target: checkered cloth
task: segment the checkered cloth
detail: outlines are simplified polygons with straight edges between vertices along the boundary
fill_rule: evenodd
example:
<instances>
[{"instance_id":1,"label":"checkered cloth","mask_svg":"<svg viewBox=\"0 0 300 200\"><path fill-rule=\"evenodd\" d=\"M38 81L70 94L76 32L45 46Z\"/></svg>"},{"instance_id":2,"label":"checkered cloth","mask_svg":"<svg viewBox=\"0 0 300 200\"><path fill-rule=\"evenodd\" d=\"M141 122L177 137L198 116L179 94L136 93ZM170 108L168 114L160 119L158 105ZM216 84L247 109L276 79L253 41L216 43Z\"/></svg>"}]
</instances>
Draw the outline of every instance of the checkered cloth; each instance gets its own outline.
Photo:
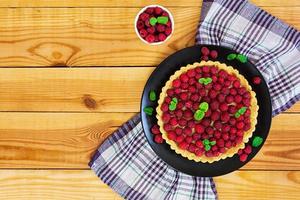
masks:
<instances>
[{"instance_id":1,"label":"checkered cloth","mask_svg":"<svg viewBox=\"0 0 300 200\"><path fill-rule=\"evenodd\" d=\"M259 69L264 76L269 86L273 105L273 116L287 109L300 99L299 91L300 69L299 71L300 57L299 49L300 45L300 34L293 28L244 0L216 0L214 1L204 0L202 8L201 22L199 28L196 39L197 43L226 46L246 55ZM217 192L212 178L193 177L176 171L167 165L157 157L150 147L145 138L141 124L139 114L123 125L104 142L96 152L89 164L92 170L98 175L100 179L123 197L132 200L152 200L167 199L178 200L201 199L206 200L213 199L217 199Z\"/></svg>"},{"instance_id":2,"label":"checkered cloth","mask_svg":"<svg viewBox=\"0 0 300 200\"><path fill-rule=\"evenodd\" d=\"M209 0L204 0L202 6L201 19L196 38L197 44L208 44L224 46L235 50L247 56L258 68L264 77L269 87L272 102L273 116L288 109L300 99L300 32L259 8L245 0L217 0L213 1Z\"/></svg>"}]
</instances>

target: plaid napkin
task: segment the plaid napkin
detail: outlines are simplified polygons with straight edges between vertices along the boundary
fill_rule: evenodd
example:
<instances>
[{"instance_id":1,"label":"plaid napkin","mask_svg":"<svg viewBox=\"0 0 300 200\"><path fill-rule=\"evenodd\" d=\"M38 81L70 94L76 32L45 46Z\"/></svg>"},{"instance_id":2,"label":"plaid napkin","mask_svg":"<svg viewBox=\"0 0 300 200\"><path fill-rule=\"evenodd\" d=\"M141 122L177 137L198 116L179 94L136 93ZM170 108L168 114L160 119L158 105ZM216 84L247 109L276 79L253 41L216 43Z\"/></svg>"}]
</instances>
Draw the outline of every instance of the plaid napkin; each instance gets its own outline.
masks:
<instances>
[{"instance_id":1,"label":"plaid napkin","mask_svg":"<svg viewBox=\"0 0 300 200\"><path fill-rule=\"evenodd\" d=\"M235 50L247 56L258 68L264 77L269 87L272 102L273 116L288 109L300 99L300 32L259 8L245 0L216 0L214 1L204 0L202 7L200 26L197 33L196 39L196 43L201 44L208 44L224 46Z\"/></svg>"},{"instance_id":2,"label":"plaid napkin","mask_svg":"<svg viewBox=\"0 0 300 200\"><path fill-rule=\"evenodd\" d=\"M299 68L300 62L300 34L296 30L245 0L216 0L214 1L204 0L201 13L201 20L196 39L196 43L226 46L246 55L259 69L268 83L272 100L273 110L273 116L287 109L300 99L300 72ZM193 177L176 171L167 165L157 157L150 147L145 138L141 124L139 114L123 125L104 142L96 152L89 164L91 168L98 176L102 181L108 185L123 197L130 200L167 199L178 200L201 199L207 200L212 199L217 199L217 192L212 178Z\"/></svg>"}]
</instances>

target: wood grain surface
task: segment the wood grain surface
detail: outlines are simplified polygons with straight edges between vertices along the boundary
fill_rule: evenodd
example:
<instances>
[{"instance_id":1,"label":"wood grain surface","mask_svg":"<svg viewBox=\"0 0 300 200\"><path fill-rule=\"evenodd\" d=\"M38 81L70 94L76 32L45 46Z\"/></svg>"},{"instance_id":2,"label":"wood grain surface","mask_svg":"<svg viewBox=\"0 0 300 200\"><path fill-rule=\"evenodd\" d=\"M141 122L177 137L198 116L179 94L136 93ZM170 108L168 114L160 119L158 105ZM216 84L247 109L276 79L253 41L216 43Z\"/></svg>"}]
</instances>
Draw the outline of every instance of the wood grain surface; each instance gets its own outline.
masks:
<instances>
[{"instance_id":1,"label":"wood grain surface","mask_svg":"<svg viewBox=\"0 0 300 200\"><path fill-rule=\"evenodd\" d=\"M153 67L124 67L120 68L30 68L2 68L0 71L0 111L31 111L74 112L138 112L139 110L141 95L145 84L149 76L154 69ZM291 112L300 112L300 104L298 104L288 111Z\"/></svg>"},{"instance_id":2,"label":"wood grain surface","mask_svg":"<svg viewBox=\"0 0 300 200\"><path fill-rule=\"evenodd\" d=\"M119 126L134 115L134 113L36 113L0 112L0 168L82 168L86 169L91 156L100 143ZM283 114L274 118L269 137L260 153L249 163L242 169L281 170L300 170L300 138L299 131L300 127L299 122L300 114Z\"/></svg>"},{"instance_id":3,"label":"wood grain surface","mask_svg":"<svg viewBox=\"0 0 300 200\"><path fill-rule=\"evenodd\" d=\"M119 196L103 183L89 170L0 170L0 184L1 190L0 195L0 199L4 199L15 200L19 199L34 200L39 199L48 200L52 199L61 200L85 200L89 199L102 200L118 200L123 199ZM215 178L219 199L225 199L236 200L240 199L247 200L262 200L273 199L296 200L300 195L300 172L296 171L240 171L224 176Z\"/></svg>"},{"instance_id":4,"label":"wood grain surface","mask_svg":"<svg viewBox=\"0 0 300 200\"><path fill-rule=\"evenodd\" d=\"M0 28L1 32L0 49L0 66L4 67L47 66L155 66L160 63L163 59L175 51L194 44L194 39L199 18L200 8L186 7L170 7L170 11L173 13L176 24L173 36L167 42L162 45L155 46L147 45L139 40L134 30L134 18L140 8L57 8L53 9L49 8L0 8ZM288 23L293 24L296 28L300 28L300 16L298 15L299 7L289 7L288 13L286 7L266 7L267 10Z\"/></svg>"},{"instance_id":5,"label":"wood grain surface","mask_svg":"<svg viewBox=\"0 0 300 200\"><path fill-rule=\"evenodd\" d=\"M173 1L167 0L161 0L157 1L149 0L94 0L87 0L83 1L77 0L37 0L16 0L12 1L8 0L1 0L0 7L140 7L153 4L158 4L166 6L189 7L198 7L202 4L202 0L171 0ZM261 6L280 7L284 6L288 7L295 6L300 6L300 2L297 0L290 0L286 1L282 0L249 0L256 5Z\"/></svg>"}]
</instances>

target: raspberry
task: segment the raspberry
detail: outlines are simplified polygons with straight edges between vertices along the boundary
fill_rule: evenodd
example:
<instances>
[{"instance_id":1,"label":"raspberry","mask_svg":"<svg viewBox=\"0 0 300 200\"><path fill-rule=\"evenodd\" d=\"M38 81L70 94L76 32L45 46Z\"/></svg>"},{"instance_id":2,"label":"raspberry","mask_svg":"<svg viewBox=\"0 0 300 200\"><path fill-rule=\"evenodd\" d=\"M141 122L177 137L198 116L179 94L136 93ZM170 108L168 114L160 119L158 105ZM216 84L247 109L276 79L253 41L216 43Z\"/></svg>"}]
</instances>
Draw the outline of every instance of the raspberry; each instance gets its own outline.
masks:
<instances>
[{"instance_id":1,"label":"raspberry","mask_svg":"<svg viewBox=\"0 0 300 200\"><path fill-rule=\"evenodd\" d=\"M224 112L228 110L228 105L226 103L222 103L219 107L220 110Z\"/></svg>"},{"instance_id":2,"label":"raspberry","mask_svg":"<svg viewBox=\"0 0 300 200\"><path fill-rule=\"evenodd\" d=\"M224 133L223 132L222 137L224 140L224 141L228 141L229 140L229 136L228 133Z\"/></svg>"},{"instance_id":3,"label":"raspberry","mask_svg":"<svg viewBox=\"0 0 300 200\"><path fill-rule=\"evenodd\" d=\"M226 151L224 147L220 148L219 147L219 152L222 153L224 153Z\"/></svg>"},{"instance_id":4,"label":"raspberry","mask_svg":"<svg viewBox=\"0 0 300 200\"><path fill-rule=\"evenodd\" d=\"M192 108L193 104L193 102L192 101L189 101L185 102L185 107L188 108Z\"/></svg>"},{"instance_id":5,"label":"raspberry","mask_svg":"<svg viewBox=\"0 0 300 200\"><path fill-rule=\"evenodd\" d=\"M184 142L184 136L180 135L176 137L175 141L178 143L182 142L183 140Z\"/></svg>"},{"instance_id":6,"label":"raspberry","mask_svg":"<svg viewBox=\"0 0 300 200\"><path fill-rule=\"evenodd\" d=\"M152 14L154 12L154 8L152 7L148 7L145 12L149 14Z\"/></svg>"},{"instance_id":7,"label":"raspberry","mask_svg":"<svg viewBox=\"0 0 300 200\"><path fill-rule=\"evenodd\" d=\"M194 79L189 79L189 83L188 81L189 85L193 85L198 82Z\"/></svg>"},{"instance_id":8,"label":"raspberry","mask_svg":"<svg viewBox=\"0 0 300 200\"><path fill-rule=\"evenodd\" d=\"M156 15L160 15L163 11L160 7L155 7L154 12Z\"/></svg>"},{"instance_id":9,"label":"raspberry","mask_svg":"<svg viewBox=\"0 0 300 200\"><path fill-rule=\"evenodd\" d=\"M178 135L181 135L183 131L180 127L176 127L175 129L175 133Z\"/></svg>"},{"instance_id":10,"label":"raspberry","mask_svg":"<svg viewBox=\"0 0 300 200\"><path fill-rule=\"evenodd\" d=\"M206 90L202 89L200 89L199 92L200 96L202 96L202 97L206 95Z\"/></svg>"},{"instance_id":11,"label":"raspberry","mask_svg":"<svg viewBox=\"0 0 300 200\"><path fill-rule=\"evenodd\" d=\"M147 42L152 43L155 41L155 36L151 34L150 34L148 35L147 35L145 39L146 39Z\"/></svg>"},{"instance_id":12,"label":"raspberry","mask_svg":"<svg viewBox=\"0 0 300 200\"><path fill-rule=\"evenodd\" d=\"M181 89L179 88L175 88L174 93L177 94L181 93Z\"/></svg>"},{"instance_id":13,"label":"raspberry","mask_svg":"<svg viewBox=\"0 0 300 200\"><path fill-rule=\"evenodd\" d=\"M186 82L184 83L188 82L189 78L187 74L181 74L183 75L179 75L181 76L179 77L181 81L182 82Z\"/></svg>"},{"instance_id":14,"label":"raspberry","mask_svg":"<svg viewBox=\"0 0 300 200\"><path fill-rule=\"evenodd\" d=\"M154 34L155 32L155 28L153 27L149 27L148 29L147 27L147 32L150 34Z\"/></svg>"},{"instance_id":15,"label":"raspberry","mask_svg":"<svg viewBox=\"0 0 300 200\"><path fill-rule=\"evenodd\" d=\"M232 119L231 117L229 121L230 125L235 125L236 123L236 119L232 117Z\"/></svg>"},{"instance_id":16,"label":"raspberry","mask_svg":"<svg viewBox=\"0 0 300 200\"><path fill-rule=\"evenodd\" d=\"M178 143L180 144L178 145L180 149L186 150L188 148L189 144L186 142L180 142L182 143Z\"/></svg>"},{"instance_id":17,"label":"raspberry","mask_svg":"<svg viewBox=\"0 0 300 200\"><path fill-rule=\"evenodd\" d=\"M188 151L192 153L194 153L196 149L196 146L193 144L192 144L188 147Z\"/></svg>"},{"instance_id":18,"label":"raspberry","mask_svg":"<svg viewBox=\"0 0 300 200\"><path fill-rule=\"evenodd\" d=\"M161 15L164 16L168 16L169 18L169 14L168 13L164 11Z\"/></svg>"},{"instance_id":19,"label":"raspberry","mask_svg":"<svg viewBox=\"0 0 300 200\"><path fill-rule=\"evenodd\" d=\"M192 137L193 137L194 140L199 140L201 137L201 135L196 133L194 133Z\"/></svg>"},{"instance_id":20,"label":"raspberry","mask_svg":"<svg viewBox=\"0 0 300 200\"><path fill-rule=\"evenodd\" d=\"M164 112L168 111L169 107L168 109L168 104L167 103L163 103L161 106L161 110Z\"/></svg>"},{"instance_id":21,"label":"raspberry","mask_svg":"<svg viewBox=\"0 0 300 200\"><path fill-rule=\"evenodd\" d=\"M211 78L212 78L212 82L215 83L216 83L218 79L217 76L213 75Z\"/></svg>"},{"instance_id":22,"label":"raspberry","mask_svg":"<svg viewBox=\"0 0 300 200\"><path fill-rule=\"evenodd\" d=\"M211 147L211 150L215 152L216 151L218 151L218 147L219 146L215 145Z\"/></svg>"},{"instance_id":23,"label":"raspberry","mask_svg":"<svg viewBox=\"0 0 300 200\"><path fill-rule=\"evenodd\" d=\"M220 69L219 76L225 79L228 77L228 73L224 70L222 69L221 71Z\"/></svg>"},{"instance_id":24,"label":"raspberry","mask_svg":"<svg viewBox=\"0 0 300 200\"><path fill-rule=\"evenodd\" d=\"M208 151L204 153L206 154L205 155L208 157L213 157L213 155L212 151Z\"/></svg>"},{"instance_id":25,"label":"raspberry","mask_svg":"<svg viewBox=\"0 0 300 200\"><path fill-rule=\"evenodd\" d=\"M211 109L208 109L206 113L205 112L205 117L207 117L211 116L212 113Z\"/></svg>"},{"instance_id":26,"label":"raspberry","mask_svg":"<svg viewBox=\"0 0 300 200\"><path fill-rule=\"evenodd\" d=\"M172 84L172 86L176 88L180 87L181 83L179 79L175 79Z\"/></svg>"},{"instance_id":27,"label":"raspberry","mask_svg":"<svg viewBox=\"0 0 300 200\"><path fill-rule=\"evenodd\" d=\"M231 115L232 114L236 112L236 110L235 106L231 105L228 107L228 111Z\"/></svg>"},{"instance_id":28,"label":"raspberry","mask_svg":"<svg viewBox=\"0 0 300 200\"><path fill-rule=\"evenodd\" d=\"M209 93L209 97L213 99L216 98L217 94L218 93L214 90L210 90Z\"/></svg>"},{"instance_id":29,"label":"raspberry","mask_svg":"<svg viewBox=\"0 0 300 200\"><path fill-rule=\"evenodd\" d=\"M200 134L204 132L204 126L200 125L201 124L196 124L195 127L195 132Z\"/></svg>"},{"instance_id":30,"label":"raspberry","mask_svg":"<svg viewBox=\"0 0 300 200\"><path fill-rule=\"evenodd\" d=\"M238 95L234 97L234 101L237 103L240 103L242 100L243 99L242 96Z\"/></svg>"},{"instance_id":31,"label":"raspberry","mask_svg":"<svg viewBox=\"0 0 300 200\"><path fill-rule=\"evenodd\" d=\"M216 144L218 145L216 146L223 147L224 147L224 140L223 139L219 139L220 140L217 140Z\"/></svg>"},{"instance_id":32,"label":"raspberry","mask_svg":"<svg viewBox=\"0 0 300 200\"><path fill-rule=\"evenodd\" d=\"M212 59L216 59L218 56L218 54L216 50L212 50L210 53L210 55Z\"/></svg>"},{"instance_id":33,"label":"raspberry","mask_svg":"<svg viewBox=\"0 0 300 200\"><path fill-rule=\"evenodd\" d=\"M236 126L238 129L243 129L245 125L244 122L241 121L237 123Z\"/></svg>"},{"instance_id":34,"label":"raspberry","mask_svg":"<svg viewBox=\"0 0 300 200\"><path fill-rule=\"evenodd\" d=\"M229 121L230 117L228 113L226 112L222 112L221 117L221 121L225 122L225 123Z\"/></svg>"},{"instance_id":35,"label":"raspberry","mask_svg":"<svg viewBox=\"0 0 300 200\"><path fill-rule=\"evenodd\" d=\"M211 123L211 120L207 118L206 118L202 120L202 124L204 127L208 127Z\"/></svg>"},{"instance_id":36,"label":"raspberry","mask_svg":"<svg viewBox=\"0 0 300 200\"><path fill-rule=\"evenodd\" d=\"M211 116L212 121L215 121L219 119L220 115L221 114L217 111L214 111Z\"/></svg>"},{"instance_id":37,"label":"raspberry","mask_svg":"<svg viewBox=\"0 0 300 200\"><path fill-rule=\"evenodd\" d=\"M172 118L170 119L170 123L172 126L176 126L178 123L178 122L176 118Z\"/></svg>"},{"instance_id":38,"label":"raspberry","mask_svg":"<svg viewBox=\"0 0 300 200\"><path fill-rule=\"evenodd\" d=\"M176 137L177 137L175 132L173 131L171 131L167 133L169 139L175 141Z\"/></svg>"},{"instance_id":39,"label":"raspberry","mask_svg":"<svg viewBox=\"0 0 300 200\"><path fill-rule=\"evenodd\" d=\"M159 126L158 125L154 125L153 127L152 125L151 132L151 133L157 135L155 134L160 134Z\"/></svg>"},{"instance_id":40,"label":"raspberry","mask_svg":"<svg viewBox=\"0 0 300 200\"><path fill-rule=\"evenodd\" d=\"M219 102L217 101L212 101L214 102L210 103L210 108L213 110L217 110L219 107Z\"/></svg>"},{"instance_id":41,"label":"raspberry","mask_svg":"<svg viewBox=\"0 0 300 200\"><path fill-rule=\"evenodd\" d=\"M171 102L171 98L170 97L166 97L165 99L165 103L169 104Z\"/></svg>"},{"instance_id":42,"label":"raspberry","mask_svg":"<svg viewBox=\"0 0 300 200\"><path fill-rule=\"evenodd\" d=\"M228 88L222 88L221 92L223 93L221 94L228 95L230 91L229 90Z\"/></svg>"},{"instance_id":43,"label":"raspberry","mask_svg":"<svg viewBox=\"0 0 300 200\"><path fill-rule=\"evenodd\" d=\"M214 84L214 89L218 91L222 89L222 88L221 84L216 84L215 86Z\"/></svg>"},{"instance_id":44,"label":"raspberry","mask_svg":"<svg viewBox=\"0 0 300 200\"><path fill-rule=\"evenodd\" d=\"M138 17L142 20L145 21L149 21L149 14L145 13L143 13Z\"/></svg>"},{"instance_id":45,"label":"raspberry","mask_svg":"<svg viewBox=\"0 0 300 200\"><path fill-rule=\"evenodd\" d=\"M233 87L238 88L240 87L240 82L236 80L236 81L233 82Z\"/></svg>"},{"instance_id":46,"label":"raspberry","mask_svg":"<svg viewBox=\"0 0 300 200\"><path fill-rule=\"evenodd\" d=\"M247 90L243 87L242 87L238 89L238 94L243 95L246 91Z\"/></svg>"},{"instance_id":47,"label":"raspberry","mask_svg":"<svg viewBox=\"0 0 300 200\"><path fill-rule=\"evenodd\" d=\"M180 102L177 104L177 109L182 109L184 105L182 104L184 103Z\"/></svg>"},{"instance_id":48,"label":"raspberry","mask_svg":"<svg viewBox=\"0 0 300 200\"><path fill-rule=\"evenodd\" d=\"M214 124L214 128L218 130L222 129L222 123L219 121L215 121Z\"/></svg>"},{"instance_id":49,"label":"raspberry","mask_svg":"<svg viewBox=\"0 0 300 200\"><path fill-rule=\"evenodd\" d=\"M137 23L137 29L139 30L144 29L144 25L145 26L143 21L139 20Z\"/></svg>"},{"instance_id":50,"label":"raspberry","mask_svg":"<svg viewBox=\"0 0 300 200\"><path fill-rule=\"evenodd\" d=\"M195 151L195 155L199 157L203 155L204 151L200 149L196 149Z\"/></svg>"},{"instance_id":51,"label":"raspberry","mask_svg":"<svg viewBox=\"0 0 300 200\"><path fill-rule=\"evenodd\" d=\"M218 81L221 85L222 84L224 83L224 78L220 77L219 76Z\"/></svg>"},{"instance_id":52,"label":"raspberry","mask_svg":"<svg viewBox=\"0 0 300 200\"><path fill-rule=\"evenodd\" d=\"M241 154L239 158L239 159L241 162L245 162L247 160L248 156L247 154Z\"/></svg>"},{"instance_id":53,"label":"raspberry","mask_svg":"<svg viewBox=\"0 0 300 200\"><path fill-rule=\"evenodd\" d=\"M245 153L249 155L252 151L252 147L249 145L247 145L244 150Z\"/></svg>"},{"instance_id":54,"label":"raspberry","mask_svg":"<svg viewBox=\"0 0 300 200\"><path fill-rule=\"evenodd\" d=\"M189 85L188 90L190 93L195 93L197 91L196 87L192 86L190 86Z\"/></svg>"},{"instance_id":55,"label":"raspberry","mask_svg":"<svg viewBox=\"0 0 300 200\"><path fill-rule=\"evenodd\" d=\"M207 134L202 134L202 139L208 139L209 137L209 135Z\"/></svg>"},{"instance_id":56,"label":"raspberry","mask_svg":"<svg viewBox=\"0 0 300 200\"><path fill-rule=\"evenodd\" d=\"M146 20L145 23L146 27L152 27L151 23L150 25L150 20Z\"/></svg>"},{"instance_id":57,"label":"raspberry","mask_svg":"<svg viewBox=\"0 0 300 200\"><path fill-rule=\"evenodd\" d=\"M237 131L236 135L239 136L241 136L242 137L244 133L243 134L243 130L237 130Z\"/></svg>"},{"instance_id":58,"label":"raspberry","mask_svg":"<svg viewBox=\"0 0 300 200\"><path fill-rule=\"evenodd\" d=\"M250 99L251 96L249 92L246 92L243 96L244 98L249 99Z\"/></svg>"},{"instance_id":59,"label":"raspberry","mask_svg":"<svg viewBox=\"0 0 300 200\"><path fill-rule=\"evenodd\" d=\"M209 60L208 56L201 56L201 60L208 61Z\"/></svg>"},{"instance_id":60,"label":"raspberry","mask_svg":"<svg viewBox=\"0 0 300 200\"><path fill-rule=\"evenodd\" d=\"M232 135L236 134L237 130L236 128L232 127L231 126L229 133L230 131L231 136Z\"/></svg>"},{"instance_id":61,"label":"raspberry","mask_svg":"<svg viewBox=\"0 0 300 200\"><path fill-rule=\"evenodd\" d=\"M259 85L261 82L261 78L257 76L252 79L254 80L252 80L255 85Z\"/></svg>"},{"instance_id":62,"label":"raspberry","mask_svg":"<svg viewBox=\"0 0 300 200\"><path fill-rule=\"evenodd\" d=\"M185 127L183 130L183 134L190 135L192 134L192 129L188 127Z\"/></svg>"},{"instance_id":63,"label":"raspberry","mask_svg":"<svg viewBox=\"0 0 300 200\"><path fill-rule=\"evenodd\" d=\"M230 148L232 145L231 141L227 141L225 144L226 149L227 148Z\"/></svg>"},{"instance_id":64,"label":"raspberry","mask_svg":"<svg viewBox=\"0 0 300 200\"><path fill-rule=\"evenodd\" d=\"M188 93L186 92L184 92L180 94L180 99L183 99L181 100L186 101L188 98Z\"/></svg>"},{"instance_id":65,"label":"raspberry","mask_svg":"<svg viewBox=\"0 0 300 200\"><path fill-rule=\"evenodd\" d=\"M190 95L192 96L190 97L192 101L197 102L199 99L199 95L197 94L192 94L194 95Z\"/></svg>"},{"instance_id":66,"label":"raspberry","mask_svg":"<svg viewBox=\"0 0 300 200\"><path fill-rule=\"evenodd\" d=\"M210 52L208 48L206 47L202 47L201 50L202 55L207 56L211 53Z\"/></svg>"},{"instance_id":67,"label":"raspberry","mask_svg":"<svg viewBox=\"0 0 300 200\"><path fill-rule=\"evenodd\" d=\"M163 143L164 139L163 141L162 135L156 135L155 134L154 139L155 142L160 144Z\"/></svg>"},{"instance_id":68,"label":"raspberry","mask_svg":"<svg viewBox=\"0 0 300 200\"><path fill-rule=\"evenodd\" d=\"M243 141L243 137L238 136L236 139L236 143L238 144L242 142Z\"/></svg>"},{"instance_id":69,"label":"raspberry","mask_svg":"<svg viewBox=\"0 0 300 200\"><path fill-rule=\"evenodd\" d=\"M193 117L193 112L190 110L188 109L184 111L183 114L184 118L188 119Z\"/></svg>"},{"instance_id":70,"label":"raspberry","mask_svg":"<svg viewBox=\"0 0 300 200\"><path fill-rule=\"evenodd\" d=\"M192 141L194 139L190 136L189 136L185 138L185 140L189 145Z\"/></svg>"},{"instance_id":71,"label":"raspberry","mask_svg":"<svg viewBox=\"0 0 300 200\"><path fill-rule=\"evenodd\" d=\"M195 110L198 110L199 106L199 103L195 102L197 103L194 103L192 108Z\"/></svg>"},{"instance_id":72,"label":"raspberry","mask_svg":"<svg viewBox=\"0 0 300 200\"><path fill-rule=\"evenodd\" d=\"M178 123L179 123L179 125L183 127L186 126L187 122L188 121L184 119L180 119Z\"/></svg>"},{"instance_id":73,"label":"raspberry","mask_svg":"<svg viewBox=\"0 0 300 200\"><path fill-rule=\"evenodd\" d=\"M250 128L251 127L250 124L245 124L244 129L244 131L248 131Z\"/></svg>"},{"instance_id":74,"label":"raspberry","mask_svg":"<svg viewBox=\"0 0 300 200\"><path fill-rule=\"evenodd\" d=\"M226 124L225 123L222 127L222 132L226 133L230 130L230 126Z\"/></svg>"},{"instance_id":75,"label":"raspberry","mask_svg":"<svg viewBox=\"0 0 300 200\"><path fill-rule=\"evenodd\" d=\"M234 96L237 94L237 90L233 88L230 89L230 94Z\"/></svg>"},{"instance_id":76,"label":"raspberry","mask_svg":"<svg viewBox=\"0 0 300 200\"><path fill-rule=\"evenodd\" d=\"M172 24L170 20L169 20L166 25L167 27L171 28Z\"/></svg>"},{"instance_id":77,"label":"raspberry","mask_svg":"<svg viewBox=\"0 0 300 200\"><path fill-rule=\"evenodd\" d=\"M243 104L248 107L249 105L250 107L250 99L243 99Z\"/></svg>"},{"instance_id":78,"label":"raspberry","mask_svg":"<svg viewBox=\"0 0 300 200\"><path fill-rule=\"evenodd\" d=\"M213 66L209 68L211 69L210 70L211 74L215 75L216 74L218 73L218 68L214 66Z\"/></svg>"},{"instance_id":79,"label":"raspberry","mask_svg":"<svg viewBox=\"0 0 300 200\"><path fill-rule=\"evenodd\" d=\"M171 117L170 114L166 113L165 112L162 116L162 120L164 123L168 123L169 122Z\"/></svg>"},{"instance_id":80,"label":"raspberry","mask_svg":"<svg viewBox=\"0 0 300 200\"><path fill-rule=\"evenodd\" d=\"M165 26L161 24L157 24L159 25L156 25L156 30L161 33L165 31Z\"/></svg>"},{"instance_id":81,"label":"raspberry","mask_svg":"<svg viewBox=\"0 0 300 200\"><path fill-rule=\"evenodd\" d=\"M141 29L139 32L141 37L144 38L148 35L148 33L145 29Z\"/></svg>"},{"instance_id":82,"label":"raspberry","mask_svg":"<svg viewBox=\"0 0 300 200\"><path fill-rule=\"evenodd\" d=\"M168 36L172 33L172 29L170 27L166 27L165 30L165 32L164 32L166 36Z\"/></svg>"},{"instance_id":83,"label":"raspberry","mask_svg":"<svg viewBox=\"0 0 300 200\"><path fill-rule=\"evenodd\" d=\"M218 94L217 97L218 101L221 103L225 101L225 95L223 94Z\"/></svg>"},{"instance_id":84,"label":"raspberry","mask_svg":"<svg viewBox=\"0 0 300 200\"><path fill-rule=\"evenodd\" d=\"M194 69L191 69L187 71L187 76L191 78L195 76L196 74Z\"/></svg>"},{"instance_id":85,"label":"raspberry","mask_svg":"<svg viewBox=\"0 0 300 200\"><path fill-rule=\"evenodd\" d=\"M240 155L243 153L243 149L239 149L237 154Z\"/></svg>"},{"instance_id":86,"label":"raspberry","mask_svg":"<svg viewBox=\"0 0 300 200\"><path fill-rule=\"evenodd\" d=\"M226 99L227 104L228 103L232 103L234 100L233 96L229 95L231 96L227 96Z\"/></svg>"},{"instance_id":87,"label":"raspberry","mask_svg":"<svg viewBox=\"0 0 300 200\"><path fill-rule=\"evenodd\" d=\"M201 140L197 140L195 144L196 144L197 147L201 148L205 147L204 146Z\"/></svg>"},{"instance_id":88,"label":"raspberry","mask_svg":"<svg viewBox=\"0 0 300 200\"><path fill-rule=\"evenodd\" d=\"M159 33L158 38L159 41L165 41L167 37L164 33Z\"/></svg>"},{"instance_id":89,"label":"raspberry","mask_svg":"<svg viewBox=\"0 0 300 200\"><path fill-rule=\"evenodd\" d=\"M193 128L195 127L195 122L192 120L188 121L188 125L187 123L188 127Z\"/></svg>"},{"instance_id":90,"label":"raspberry","mask_svg":"<svg viewBox=\"0 0 300 200\"><path fill-rule=\"evenodd\" d=\"M206 133L210 135L214 134L213 133L213 128L211 127L207 127L205 130Z\"/></svg>"},{"instance_id":91,"label":"raspberry","mask_svg":"<svg viewBox=\"0 0 300 200\"><path fill-rule=\"evenodd\" d=\"M164 124L164 129L165 131L169 131L172 130L172 126L169 124Z\"/></svg>"},{"instance_id":92,"label":"raspberry","mask_svg":"<svg viewBox=\"0 0 300 200\"><path fill-rule=\"evenodd\" d=\"M225 81L224 84L225 87L229 87L231 84L231 82L229 81Z\"/></svg>"}]
</instances>

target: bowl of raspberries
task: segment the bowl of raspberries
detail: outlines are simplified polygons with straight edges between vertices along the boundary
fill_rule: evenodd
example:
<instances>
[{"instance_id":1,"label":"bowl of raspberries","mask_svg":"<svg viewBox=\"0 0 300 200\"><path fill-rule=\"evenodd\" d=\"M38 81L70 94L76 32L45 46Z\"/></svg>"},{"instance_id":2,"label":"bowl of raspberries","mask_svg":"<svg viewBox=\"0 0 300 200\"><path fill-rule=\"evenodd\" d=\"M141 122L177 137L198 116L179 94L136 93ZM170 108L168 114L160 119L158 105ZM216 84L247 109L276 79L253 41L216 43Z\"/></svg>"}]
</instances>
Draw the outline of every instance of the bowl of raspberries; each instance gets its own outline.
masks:
<instances>
[{"instance_id":1,"label":"bowl of raspberries","mask_svg":"<svg viewBox=\"0 0 300 200\"><path fill-rule=\"evenodd\" d=\"M149 5L140 10L140 11L137 15L135 21L135 29L136 33L141 40L147 44L154 45L162 44L164 42L169 39L173 32L174 28L174 21L172 16L170 12L165 8L159 5Z\"/></svg>"}]
</instances>

